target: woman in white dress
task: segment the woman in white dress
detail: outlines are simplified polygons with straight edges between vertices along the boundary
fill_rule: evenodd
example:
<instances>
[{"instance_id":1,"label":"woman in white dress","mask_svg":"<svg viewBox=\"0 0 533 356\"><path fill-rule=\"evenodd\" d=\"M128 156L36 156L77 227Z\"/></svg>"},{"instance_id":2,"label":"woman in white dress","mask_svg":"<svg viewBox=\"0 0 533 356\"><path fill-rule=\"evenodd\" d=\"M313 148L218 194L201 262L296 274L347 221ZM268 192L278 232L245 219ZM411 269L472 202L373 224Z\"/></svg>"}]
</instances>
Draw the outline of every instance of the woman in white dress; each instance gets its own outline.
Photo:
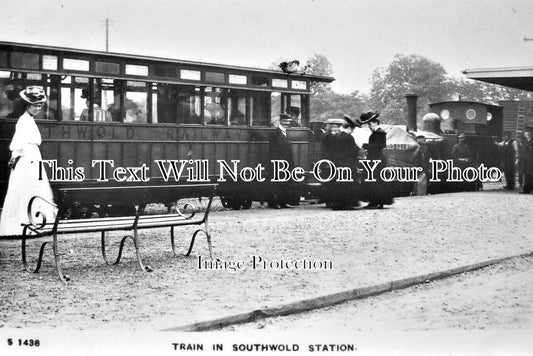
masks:
<instances>
[{"instance_id":1,"label":"woman in white dress","mask_svg":"<svg viewBox=\"0 0 533 356\"><path fill-rule=\"evenodd\" d=\"M45 170L43 168L41 179L39 179L39 163L42 159L39 147L41 143L41 136L34 118L40 111L47 99L44 91L41 87L31 86L20 92L20 96L26 103L26 110L17 122L14 136L9 147L12 153L9 163L10 171L9 184L0 219L0 236L13 236L22 235L22 224L29 222L27 214L28 203L33 196L39 196L53 203L53 196ZM54 211L50 205L42 204L36 209L46 215L48 221L55 218Z\"/></svg>"}]
</instances>

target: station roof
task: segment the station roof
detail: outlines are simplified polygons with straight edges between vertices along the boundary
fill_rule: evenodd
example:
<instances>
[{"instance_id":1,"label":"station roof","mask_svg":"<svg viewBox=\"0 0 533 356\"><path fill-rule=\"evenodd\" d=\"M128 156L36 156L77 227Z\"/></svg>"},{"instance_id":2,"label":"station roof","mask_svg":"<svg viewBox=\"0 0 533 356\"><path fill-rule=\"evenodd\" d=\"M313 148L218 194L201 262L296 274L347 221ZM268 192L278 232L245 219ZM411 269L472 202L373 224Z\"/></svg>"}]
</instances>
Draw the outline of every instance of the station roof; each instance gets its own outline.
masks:
<instances>
[{"instance_id":1,"label":"station roof","mask_svg":"<svg viewBox=\"0 0 533 356\"><path fill-rule=\"evenodd\" d=\"M498 68L476 69L465 69L463 72L468 78L485 82L528 91L533 91L533 67L510 67L506 68Z\"/></svg>"},{"instance_id":2,"label":"station roof","mask_svg":"<svg viewBox=\"0 0 533 356\"><path fill-rule=\"evenodd\" d=\"M467 104L480 104L486 106L486 107L501 108L501 106L499 105L484 103L478 101L458 100L453 100L449 101L443 101L429 104L430 107L433 106L451 103L455 103L459 102ZM470 78L473 79L475 78Z\"/></svg>"}]
</instances>

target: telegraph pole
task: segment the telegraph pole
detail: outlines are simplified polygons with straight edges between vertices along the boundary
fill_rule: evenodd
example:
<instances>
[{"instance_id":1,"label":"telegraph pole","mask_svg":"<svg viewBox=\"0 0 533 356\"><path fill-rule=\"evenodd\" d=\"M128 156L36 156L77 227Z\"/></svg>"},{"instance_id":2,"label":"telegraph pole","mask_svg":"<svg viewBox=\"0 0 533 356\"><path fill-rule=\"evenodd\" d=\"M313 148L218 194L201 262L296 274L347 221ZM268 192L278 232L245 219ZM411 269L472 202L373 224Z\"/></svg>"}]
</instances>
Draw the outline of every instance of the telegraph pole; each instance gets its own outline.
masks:
<instances>
[{"instance_id":1,"label":"telegraph pole","mask_svg":"<svg viewBox=\"0 0 533 356\"><path fill-rule=\"evenodd\" d=\"M112 21L108 20L110 19L106 17L105 21L103 21L103 24L105 24L106 30L106 52L110 51L109 50L109 29L110 23L112 26Z\"/></svg>"}]
</instances>

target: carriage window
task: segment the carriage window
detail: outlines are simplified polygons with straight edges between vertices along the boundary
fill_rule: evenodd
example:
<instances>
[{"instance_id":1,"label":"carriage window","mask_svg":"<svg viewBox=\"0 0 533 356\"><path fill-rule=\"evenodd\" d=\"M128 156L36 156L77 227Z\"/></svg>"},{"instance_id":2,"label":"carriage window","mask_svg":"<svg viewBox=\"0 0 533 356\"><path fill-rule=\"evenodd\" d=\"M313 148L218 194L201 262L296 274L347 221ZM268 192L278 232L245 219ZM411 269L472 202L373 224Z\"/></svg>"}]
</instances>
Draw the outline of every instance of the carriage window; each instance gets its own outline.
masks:
<instances>
[{"instance_id":1,"label":"carriage window","mask_svg":"<svg viewBox=\"0 0 533 356\"><path fill-rule=\"evenodd\" d=\"M63 61L63 69L77 70L80 71L89 71L89 61L87 60L64 58Z\"/></svg>"},{"instance_id":2,"label":"carriage window","mask_svg":"<svg viewBox=\"0 0 533 356\"><path fill-rule=\"evenodd\" d=\"M148 76L149 72L148 66L138 65L126 64L125 67L125 73L129 75L146 76Z\"/></svg>"},{"instance_id":3,"label":"carriage window","mask_svg":"<svg viewBox=\"0 0 533 356\"><path fill-rule=\"evenodd\" d=\"M77 120L88 121L88 108L87 91L89 80L89 78L67 76L63 76L61 80L61 104L62 120Z\"/></svg>"},{"instance_id":4,"label":"carriage window","mask_svg":"<svg viewBox=\"0 0 533 356\"><path fill-rule=\"evenodd\" d=\"M230 125L247 125L248 121L247 105L247 92L240 90L235 90L233 89L229 91L228 109L229 115L229 119Z\"/></svg>"},{"instance_id":5,"label":"carriage window","mask_svg":"<svg viewBox=\"0 0 533 356\"><path fill-rule=\"evenodd\" d=\"M175 66L159 64L157 64L153 66L153 73L155 76L164 77L176 78L178 77L177 73L177 69Z\"/></svg>"},{"instance_id":6,"label":"carriage window","mask_svg":"<svg viewBox=\"0 0 533 356\"><path fill-rule=\"evenodd\" d=\"M54 71L58 69L58 58L57 56L49 55L43 55L42 60L42 68L46 70L54 70Z\"/></svg>"},{"instance_id":7,"label":"carriage window","mask_svg":"<svg viewBox=\"0 0 533 356\"><path fill-rule=\"evenodd\" d=\"M290 95L290 101L287 106L286 113L290 115L292 120L292 122L291 126L296 127L300 127L305 125L303 125L302 116L302 112L301 107L302 109L301 100L301 95Z\"/></svg>"},{"instance_id":8,"label":"carriage window","mask_svg":"<svg viewBox=\"0 0 533 356\"><path fill-rule=\"evenodd\" d=\"M270 126L271 124L270 120L271 104L271 92L252 92L251 109L252 118L251 116L252 126Z\"/></svg>"},{"instance_id":9,"label":"carriage window","mask_svg":"<svg viewBox=\"0 0 533 356\"><path fill-rule=\"evenodd\" d=\"M58 102L59 96L58 92L59 84L59 76L31 73L0 71L0 118L18 118L23 114L26 108L26 103L21 98L19 94L22 90L28 86L37 86L42 87L45 91L48 99L43 108L35 118L41 120L47 119L54 120L58 118Z\"/></svg>"},{"instance_id":10,"label":"carriage window","mask_svg":"<svg viewBox=\"0 0 533 356\"><path fill-rule=\"evenodd\" d=\"M45 86L44 86L46 93L48 99L47 104L44 108L43 112L44 112L46 118L50 120L59 120L60 111L60 104L61 100L60 95L60 83L61 77L57 75L43 75L45 83Z\"/></svg>"},{"instance_id":11,"label":"carriage window","mask_svg":"<svg viewBox=\"0 0 533 356\"><path fill-rule=\"evenodd\" d=\"M38 82L42 81L43 78L41 74L31 73L27 73L27 75L26 79L29 81L34 81Z\"/></svg>"},{"instance_id":12,"label":"carriage window","mask_svg":"<svg viewBox=\"0 0 533 356\"><path fill-rule=\"evenodd\" d=\"M307 84L305 81L301 81L293 80L291 82L291 86L293 89L306 90L307 88Z\"/></svg>"},{"instance_id":13,"label":"carriage window","mask_svg":"<svg viewBox=\"0 0 533 356\"><path fill-rule=\"evenodd\" d=\"M270 124L274 126L277 126L277 121L279 120L279 116L281 113L285 113L286 104L286 95L282 94L278 92L274 92L272 93L271 94L271 99Z\"/></svg>"},{"instance_id":14,"label":"carriage window","mask_svg":"<svg viewBox=\"0 0 533 356\"><path fill-rule=\"evenodd\" d=\"M232 84L237 84L246 85L247 83L247 77L244 75L239 75L229 74L228 79L229 83Z\"/></svg>"},{"instance_id":15,"label":"carriage window","mask_svg":"<svg viewBox=\"0 0 533 356\"><path fill-rule=\"evenodd\" d=\"M0 50L0 66L5 67L7 67L7 52L5 51Z\"/></svg>"},{"instance_id":16,"label":"carriage window","mask_svg":"<svg viewBox=\"0 0 533 356\"><path fill-rule=\"evenodd\" d=\"M201 124L200 107L200 102L201 92L199 87L178 85L161 83L153 84L152 96L152 123L172 123Z\"/></svg>"},{"instance_id":17,"label":"carriage window","mask_svg":"<svg viewBox=\"0 0 533 356\"><path fill-rule=\"evenodd\" d=\"M200 111L201 103L201 91L199 87L189 86L178 86L177 98L178 96L177 104L178 122L188 124L201 124L201 109Z\"/></svg>"},{"instance_id":18,"label":"carriage window","mask_svg":"<svg viewBox=\"0 0 533 356\"><path fill-rule=\"evenodd\" d=\"M268 78L260 76L253 75L251 78L251 81L252 85L261 86L268 86L269 81Z\"/></svg>"},{"instance_id":19,"label":"carriage window","mask_svg":"<svg viewBox=\"0 0 533 356\"><path fill-rule=\"evenodd\" d=\"M119 74L120 72L120 65L117 63L96 61L95 64L95 68L96 72L104 73L109 74Z\"/></svg>"},{"instance_id":20,"label":"carriage window","mask_svg":"<svg viewBox=\"0 0 533 356\"><path fill-rule=\"evenodd\" d=\"M94 104L95 109L100 109L106 111L102 113L95 115L94 121L114 121L121 122L121 115L120 100L121 92L121 81L112 79L104 78L102 79L98 78L95 82L95 87ZM102 120L101 114L105 116Z\"/></svg>"},{"instance_id":21,"label":"carriage window","mask_svg":"<svg viewBox=\"0 0 533 356\"><path fill-rule=\"evenodd\" d=\"M206 87L204 93L204 120L205 124L216 125L227 125L227 90L220 88Z\"/></svg>"},{"instance_id":22,"label":"carriage window","mask_svg":"<svg viewBox=\"0 0 533 356\"><path fill-rule=\"evenodd\" d=\"M107 79L98 79L94 80L86 77L80 77L64 76L61 80L61 104L62 120L91 121L98 122L109 121L113 121L112 112L114 112L114 117L119 118L120 106L113 111L114 98L115 98L113 87L113 80ZM92 104L92 117L90 117L91 106Z\"/></svg>"},{"instance_id":23,"label":"carriage window","mask_svg":"<svg viewBox=\"0 0 533 356\"><path fill-rule=\"evenodd\" d=\"M222 83L225 81L225 77L224 73L210 72L206 72L205 75L205 80L209 82L217 82Z\"/></svg>"},{"instance_id":24,"label":"carriage window","mask_svg":"<svg viewBox=\"0 0 533 356\"><path fill-rule=\"evenodd\" d=\"M31 53L11 52L11 66L28 69L39 69L39 55Z\"/></svg>"},{"instance_id":25,"label":"carriage window","mask_svg":"<svg viewBox=\"0 0 533 356\"><path fill-rule=\"evenodd\" d=\"M152 83L152 88L151 93L152 97L151 102L152 107L151 108L151 122L154 123L158 123L160 119L159 120L158 109L159 102L158 99L158 84L156 83Z\"/></svg>"},{"instance_id":26,"label":"carriage window","mask_svg":"<svg viewBox=\"0 0 533 356\"><path fill-rule=\"evenodd\" d=\"M11 118L18 118L24 112L24 108L23 103L18 94L22 90L22 86L18 86L8 77L6 78L2 75L0 78L0 119Z\"/></svg>"},{"instance_id":27,"label":"carriage window","mask_svg":"<svg viewBox=\"0 0 533 356\"><path fill-rule=\"evenodd\" d=\"M125 118L124 122L146 123L147 121L148 104L147 89L147 84L144 82L128 81L126 86L125 107Z\"/></svg>"},{"instance_id":28,"label":"carriage window","mask_svg":"<svg viewBox=\"0 0 533 356\"><path fill-rule=\"evenodd\" d=\"M286 88L288 87L288 81L284 79L281 79L275 78L273 79L272 80L272 85L273 87Z\"/></svg>"},{"instance_id":29,"label":"carriage window","mask_svg":"<svg viewBox=\"0 0 533 356\"><path fill-rule=\"evenodd\" d=\"M159 83L153 83L154 87L152 91L152 123L176 123L176 86L171 84Z\"/></svg>"},{"instance_id":30,"label":"carriage window","mask_svg":"<svg viewBox=\"0 0 533 356\"><path fill-rule=\"evenodd\" d=\"M199 81L201 78L201 71L189 70L182 69L181 71L180 69L180 75L181 79L191 80L195 80Z\"/></svg>"}]
</instances>

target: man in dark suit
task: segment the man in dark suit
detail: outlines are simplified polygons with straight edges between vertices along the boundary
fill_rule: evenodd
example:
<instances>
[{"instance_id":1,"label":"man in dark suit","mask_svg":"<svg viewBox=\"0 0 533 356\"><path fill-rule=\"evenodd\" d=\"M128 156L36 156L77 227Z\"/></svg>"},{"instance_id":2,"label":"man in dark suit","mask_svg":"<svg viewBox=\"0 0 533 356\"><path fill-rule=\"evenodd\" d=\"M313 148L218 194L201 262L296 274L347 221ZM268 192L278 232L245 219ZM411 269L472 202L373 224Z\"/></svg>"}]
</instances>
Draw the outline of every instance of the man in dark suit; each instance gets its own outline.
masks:
<instances>
[{"instance_id":1,"label":"man in dark suit","mask_svg":"<svg viewBox=\"0 0 533 356\"><path fill-rule=\"evenodd\" d=\"M533 190L533 127L527 127L524 131L524 135L521 141L520 159L522 163L524 178L523 191L519 194L530 194Z\"/></svg>"},{"instance_id":2,"label":"man in dark suit","mask_svg":"<svg viewBox=\"0 0 533 356\"><path fill-rule=\"evenodd\" d=\"M505 178L506 184L505 189L510 190L514 190L515 186L516 167L516 163L518 160L519 155L517 142L513 140L509 131L505 131L503 134L502 141L500 142L496 142L497 147L499 148L500 156L500 165L503 170Z\"/></svg>"},{"instance_id":3,"label":"man in dark suit","mask_svg":"<svg viewBox=\"0 0 533 356\"><path fill-rule=\"evenodd\" d=\"M273 160L282 160L287 161L289 165L289 169L293 168L294 165L292 153L291 142L288 137L287 130L290 126L292 121L288 114L280 114L279 126L269 137L269 149L270 163ZM288 182L282 182L274 183L270 198L268 202L268 206L276 209L289 207L288 203L295 199L290 192L290 181ZM273 178L273 174L271 174L271 179ZM271 163L272 167L273 172L273 163Z\"/></svg>"}]
</instances>

